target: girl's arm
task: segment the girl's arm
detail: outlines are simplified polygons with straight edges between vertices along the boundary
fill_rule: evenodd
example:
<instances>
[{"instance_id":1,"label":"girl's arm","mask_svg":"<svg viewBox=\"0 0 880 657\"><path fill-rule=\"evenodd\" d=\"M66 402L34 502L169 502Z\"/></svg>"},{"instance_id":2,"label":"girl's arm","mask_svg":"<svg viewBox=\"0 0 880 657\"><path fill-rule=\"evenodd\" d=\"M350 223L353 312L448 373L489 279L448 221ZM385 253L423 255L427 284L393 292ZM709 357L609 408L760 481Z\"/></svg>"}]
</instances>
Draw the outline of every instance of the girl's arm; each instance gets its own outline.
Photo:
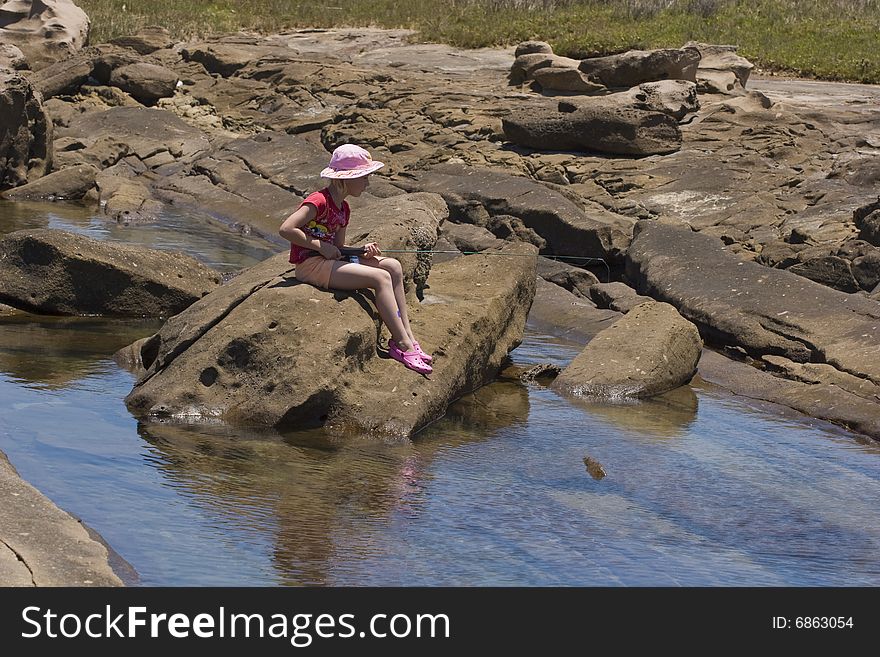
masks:
<instances>
[{"instance_id":1,"label":"girl's arm","mask_svg":"<svg viewBox=\"0 0 880 657\"><path fill-rule=\"evenodd\" d=\"M279 229L279 234L293 244L316 251L326 259L338 259L341 254L335 245L307 235L302 228L317 217L317 209L313 204L306 203L286 218Z\"/></svg>"},{"instance_id":2,"label":"girl's arm","mask_svg":"<svg viewBox=\"0 0 880 657\"><path fill-rule=\"evenodd\" d=\"M346 225L337 230L334 237L334 244L339 248L345 247Z\"/></svg>"}]
</instances>

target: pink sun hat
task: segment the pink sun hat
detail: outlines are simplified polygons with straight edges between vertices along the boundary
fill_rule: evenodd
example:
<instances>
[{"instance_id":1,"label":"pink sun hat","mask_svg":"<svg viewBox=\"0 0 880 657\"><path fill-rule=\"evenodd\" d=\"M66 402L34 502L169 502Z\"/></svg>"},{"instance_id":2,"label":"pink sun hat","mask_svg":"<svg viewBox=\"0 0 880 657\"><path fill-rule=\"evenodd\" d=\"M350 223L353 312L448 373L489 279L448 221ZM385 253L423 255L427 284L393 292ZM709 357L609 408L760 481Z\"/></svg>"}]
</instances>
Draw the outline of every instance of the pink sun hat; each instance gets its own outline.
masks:
<instances>
[{"instance_id":1,"label":"pink sun hat","mask_svg":"<svg viewBox=\"0 0 880 657\"><path fill-rule=\"evenodd\" d=\"M329 165L321 171L320 177L334 179L351 179L366 176L383 167L384 163L372 159L367 150L352 144L345 144L338 147L333 151Z\"/></svg>"}]
</instances>

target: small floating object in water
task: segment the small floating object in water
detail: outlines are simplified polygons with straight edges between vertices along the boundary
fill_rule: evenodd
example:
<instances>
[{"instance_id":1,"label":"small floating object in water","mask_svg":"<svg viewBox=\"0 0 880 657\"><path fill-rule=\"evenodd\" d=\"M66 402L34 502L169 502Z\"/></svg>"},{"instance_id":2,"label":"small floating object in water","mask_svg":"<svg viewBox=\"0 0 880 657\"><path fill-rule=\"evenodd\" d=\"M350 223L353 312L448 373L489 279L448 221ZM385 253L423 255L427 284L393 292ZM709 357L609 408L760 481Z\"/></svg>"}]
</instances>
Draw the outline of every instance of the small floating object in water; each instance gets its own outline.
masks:
<instances>
[{"instance_id":1,"label":"small floating object in water","mask_svg":"<svg viewBox=\"0 0 880 657\"><path fill-rule=\"evenodd\" d=\"M600 480L606 476L606 473L603 466L597 461L586 455L583 460L587 471L593 479Z\"/></svg>"}]
</instances>

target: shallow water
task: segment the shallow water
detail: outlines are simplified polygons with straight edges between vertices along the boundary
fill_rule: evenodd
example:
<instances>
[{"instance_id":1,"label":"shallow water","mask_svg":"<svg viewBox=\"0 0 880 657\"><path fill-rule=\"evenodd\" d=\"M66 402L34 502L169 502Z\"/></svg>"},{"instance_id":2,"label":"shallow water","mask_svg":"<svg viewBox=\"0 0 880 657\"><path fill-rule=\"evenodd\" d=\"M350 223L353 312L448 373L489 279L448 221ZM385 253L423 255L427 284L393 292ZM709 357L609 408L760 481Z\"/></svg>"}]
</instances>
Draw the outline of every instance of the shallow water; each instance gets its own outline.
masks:
<instances>
[{"instance_id":1,"label":"shallow water","mask_svg":"<svg viewBox=\"0 0 880 657\"><path fill-rule=\"evenodd\" d=\"M623 406L574 403L539 385L504 379L458 401L444 418L418 434L414 441L330 440L319 431L259 435L226 428L138 424L123 405L134 378L110 359L115 350L157 329L156 322L25 317L0 318L0 446L23 477L96 530L137 571L142 585L497 585L726 586L731 585L844 586L880 584L878 503L880 499L880 446L826 423L752 404L698 381L659 400ZM569 362L582 347L528 327L525 342L512 354L514 365ZM200 256L218 267L238 259L244 266L252 256L221 252ZM596 480L586 471L585 456L601 463L607 475Z\"/></svg>"}]
</instances>

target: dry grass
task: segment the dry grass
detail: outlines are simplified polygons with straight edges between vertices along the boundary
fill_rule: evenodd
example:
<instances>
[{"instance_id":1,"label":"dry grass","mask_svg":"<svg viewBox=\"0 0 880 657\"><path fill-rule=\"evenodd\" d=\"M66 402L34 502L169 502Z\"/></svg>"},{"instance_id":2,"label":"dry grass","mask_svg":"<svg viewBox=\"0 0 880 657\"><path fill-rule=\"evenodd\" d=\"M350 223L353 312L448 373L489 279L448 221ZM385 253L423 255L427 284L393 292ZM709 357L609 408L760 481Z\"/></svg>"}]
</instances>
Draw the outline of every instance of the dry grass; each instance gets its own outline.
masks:
<instances>
[{"instance_id":1,"label":"dry grass","mask_svg":"<svg viewBox=\"0 0 880 657\"><path fill-rule=\"evenodd\" d=\"M402 27L417 30L419 40L449 43L461 47L510 45L529 38L549 41L557 53L577 57L595 56L637 48L679 47L689 40L738 45L740 53L762 68L786 71L805 76L880 83L880 50L877 46L880 29L880 0L408 0L325 0L321 3L305 0L76 0L93 20L93 43L136 32L147 25L164 25L178 39L244 30L268 33L303 27Z\"/></svg>"}]
</instances>

